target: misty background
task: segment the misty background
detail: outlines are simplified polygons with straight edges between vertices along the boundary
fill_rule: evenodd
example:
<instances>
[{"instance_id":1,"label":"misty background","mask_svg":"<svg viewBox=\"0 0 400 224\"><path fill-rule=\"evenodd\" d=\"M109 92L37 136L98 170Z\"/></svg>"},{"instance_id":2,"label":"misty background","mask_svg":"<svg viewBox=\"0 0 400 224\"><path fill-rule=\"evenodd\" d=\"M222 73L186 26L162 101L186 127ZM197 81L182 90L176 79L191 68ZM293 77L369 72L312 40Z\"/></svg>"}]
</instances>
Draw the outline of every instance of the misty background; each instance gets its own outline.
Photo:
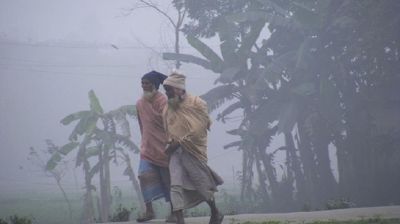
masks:
<instances>
[{"instance_id":1,"label":"misty background","mask_svg":"<svg viewBox=\"0 0 400 224\"><path fill-rule=\"evenodd\" d=\"M134 105L143 93L140 84L142 75L153 69L168 75L176 65L176 60L181 62L180 70L187 76L186 85L189 93L202 96L208 103L213 121L208 146L209 165L226 180L216 200L226 214L305 211L363 206L400 204L400 152L398 147L400 138L399 51L400 2L395 0L319 0L301 1L267 0L238 1L206 0L109 1L105 0L64 1L42 0L31 1L15 0L0 0L0 197L3 213L33 212L31 208L17 203L28 201L42 201L41 206L54 205L46 201L51 193L60 194L54 179L50 177L33 161L28 159L31 147L43 154L48 148L48 139L58 146L67 144L77 122L65 126L59 122L70 113L90 109L93 98L89 99L89 91L93 90L105 112L114 110L124 105ZM107 221L108 215L88 213L92 206L83 203L90 190L85 184L83 166L75 167L77 151L65 157L69 161L61 182L67 194L72 197L74 216L83 222L79 214L82 203L87 220L97 218ZM123 174L125 165L111 163L111 187L121 188L128 207L137 202L135 192L129 177ZM140 134L136 120L130 117L131 141L140 146ZM176 29L165 15L175 19L183 15L183 20L179 27L179 53L175 45ZM138 155L130 151L132 169L137 173ZM60 195L58 211L68 213ZM208 215L201 209L189 214L193 216ZM100 185L97 174L93 177L92 185ZM102 198L97 207L111 204ZM44 215L37 220L55 221ZM140 3L149 3L157 8L147 6Z\"/></svg>"},{"instance_id":2,"label":"misty background","mask_svg":"<svg viewBox=\"0 0 400 224\"><path fill-rule=\"evenodd\" d=\"M87 109L89 105L88 92L93 88L105 110L112 110L122 105L135 104L142 92L140 82L142 75L151 70L156 70L167 74L173 69L173 63L164 62L161 58L161 53L173 47L171 29L162 16L148 9L137 10L128 15L125 11L134 5L131 1L15 1L2 1L0 9L0 106L1 110L0 123L0 141L2 145L0 152L0 196L25 191L38 191L57 190L53 180L45 176L42 170L27 160L30 146L40 150L46 149L45 139L52 139L56 145L66 144L72 128L61 124L60 120L72 112ZM211 166L224 176L227 183L232 183L233 172L240 170L240 154L235 150L223 150L222 146L230 139L225 133L226 126L215 120L209 139L209 156ZM184 65L181 69L187 76L187 90L193 94L201 95L212 87L216 75L197 66ZM81 190L82 181L78 178L78 188L74 180L72 172L75 164L71 163L66 177L62 181L69 191ZM112 175L114 179L111 184L118 186L129 186L128 178L122 175L122 169L115 168ZM136 125L136 119L131 121L134 142L139 145L139 132ZM162 7L173 11L168 1L159 1ZM182 51L193 52L186 43L182 43ZM77 168L76 175L81 175L81 168ZM139 164L135 160L133 166Z\"/></svg>"}]
</instances>

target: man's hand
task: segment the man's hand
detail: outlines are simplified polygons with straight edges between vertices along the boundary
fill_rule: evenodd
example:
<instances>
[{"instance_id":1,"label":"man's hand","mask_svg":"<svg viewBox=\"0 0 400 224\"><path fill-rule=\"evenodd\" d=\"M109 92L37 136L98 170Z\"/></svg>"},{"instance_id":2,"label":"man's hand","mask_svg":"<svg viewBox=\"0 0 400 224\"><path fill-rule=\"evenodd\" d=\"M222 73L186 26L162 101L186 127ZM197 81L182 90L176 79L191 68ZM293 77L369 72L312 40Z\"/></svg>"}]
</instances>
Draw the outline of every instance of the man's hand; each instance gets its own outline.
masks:
<instances>
[{"instance_id":1,"label":"man's hand","mask_svg":"<svg viewBox=\"0 0 400 224\"><path fill-rule=\"evenodd\" d=\"M170 156L177 148L178 150L179 145L180 146L179 142L172 140L171 142L167 144L166 148L165 153Z\"/></svg>"}]
</instances>

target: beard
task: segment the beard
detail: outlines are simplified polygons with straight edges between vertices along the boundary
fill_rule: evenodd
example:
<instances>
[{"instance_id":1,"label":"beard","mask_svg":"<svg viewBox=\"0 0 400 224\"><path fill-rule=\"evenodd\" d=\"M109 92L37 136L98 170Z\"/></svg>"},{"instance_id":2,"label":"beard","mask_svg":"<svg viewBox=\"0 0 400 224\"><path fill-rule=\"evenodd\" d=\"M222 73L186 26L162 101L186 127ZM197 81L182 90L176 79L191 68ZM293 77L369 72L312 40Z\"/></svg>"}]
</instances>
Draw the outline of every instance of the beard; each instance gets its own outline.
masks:
<instances>
[{"instance_id":1,"label":"beard","mask_svg":"<svg viewBox=\"0 0 400 224\"><path fill-rule=\"evenodd\" d=\"M157 93L157 90L153 89L152 91L144 91L143 94L143 98L149 101L151 101L156 93Z\"/></svg>"},{"instance_id":2,"label":"beard","mask_svg":"<svg viewBox=\"0 0 400 224\"><path fill-rule=\"evenodd\" d=\"M183 97L178 96L174 96L176 97L170 98L168 100L168 104L172 109L176 110L179 106L180 102L181 104L182 98Z\"/></svg>"}]
</instances>

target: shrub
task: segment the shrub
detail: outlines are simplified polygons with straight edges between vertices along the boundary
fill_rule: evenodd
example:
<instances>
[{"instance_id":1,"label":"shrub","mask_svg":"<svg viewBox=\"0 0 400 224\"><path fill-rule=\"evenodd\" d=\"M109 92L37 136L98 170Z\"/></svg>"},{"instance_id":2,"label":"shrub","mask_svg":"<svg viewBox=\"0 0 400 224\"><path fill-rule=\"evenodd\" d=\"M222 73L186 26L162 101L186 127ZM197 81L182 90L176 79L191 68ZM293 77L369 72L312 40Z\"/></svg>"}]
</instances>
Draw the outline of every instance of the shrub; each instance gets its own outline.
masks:
<instances>
[{"instance_id":1,"label":"shrub","mask_svg":"<svg viewBox=\"0 0 400 224\"><path fill-rule=\"evenodd\" d=\"M347 199L343 198L339 199L333 200L329 200L326 205L326 209L330 210L335 209L341 209L355 207L355 204Z\"/></svg>"},{"instance_id":2,"label":"shrub","mask_svg":"<svg viewBox=\"0 0 400 224\"><path fill-rule=\"evenodd\" d=\"M8 220L10 221L8 223L7 221L0 218L0 224L32 224L32 221L28 218L24 217L20 217L16 215L12 216L10 216Z\"/></svg>"},{"instance_id":3,"label":"shrub","mask_svg":"<svg viewBox=\"0 0 400 224\"><path fill-rule=\"evenodd\" d=\"M129 210L128 209L124 207L120 204L116 211L112 216L110 219L111 222L120 222L129 221L129 218L131 213L133 209Z\"/></svg>"}]
</instances>

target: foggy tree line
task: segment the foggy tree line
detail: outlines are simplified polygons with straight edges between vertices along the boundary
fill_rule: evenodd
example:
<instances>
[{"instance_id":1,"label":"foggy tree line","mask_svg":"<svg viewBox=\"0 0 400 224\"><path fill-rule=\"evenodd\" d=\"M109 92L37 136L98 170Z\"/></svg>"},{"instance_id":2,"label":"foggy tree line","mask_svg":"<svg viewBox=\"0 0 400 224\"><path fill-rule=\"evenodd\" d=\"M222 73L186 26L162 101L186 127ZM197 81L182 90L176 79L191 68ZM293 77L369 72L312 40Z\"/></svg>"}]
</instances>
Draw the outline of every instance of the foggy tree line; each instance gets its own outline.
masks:
<instances>
[{"instance_id":1,"label":"foggy tree line","mask_svg":"<svg viewBox=\"0 0 400 224\"><path fill-rule=\"evenodd\" d=\"M175 0L173 5L180 10L185 7L189 19L183 29L189 44L200 53L202 57L185 54L163 53L164 59L196 64L217 74L216 86L204 95L211 109L224 108L218 115L218 121L228 121L230 115L239 113L243 116L239 126L226 133L237 136L241 139L228 144L224 148L235 147L242 151L241 190L241 200L254 202L254 209L260 211L274 211L297 210L305 207L320 208L331 199L345 198L360 206L400 203L400 147L400 97L398 89L400 82L399 44L400 36L400 2L393 0L376 1L372 0L314 0L302 1L280 0L204 0ZM284 172L282 179L277 177L275 157L278 152L285 152L285 163L281 165ZM335 180L331 167L330 148L335 148L339 179ZM269 148L273 136L284 135L285 145L277 149ZM220 43L218 53L202 41L216 36Z\"/></svg>"}]
</instances>

